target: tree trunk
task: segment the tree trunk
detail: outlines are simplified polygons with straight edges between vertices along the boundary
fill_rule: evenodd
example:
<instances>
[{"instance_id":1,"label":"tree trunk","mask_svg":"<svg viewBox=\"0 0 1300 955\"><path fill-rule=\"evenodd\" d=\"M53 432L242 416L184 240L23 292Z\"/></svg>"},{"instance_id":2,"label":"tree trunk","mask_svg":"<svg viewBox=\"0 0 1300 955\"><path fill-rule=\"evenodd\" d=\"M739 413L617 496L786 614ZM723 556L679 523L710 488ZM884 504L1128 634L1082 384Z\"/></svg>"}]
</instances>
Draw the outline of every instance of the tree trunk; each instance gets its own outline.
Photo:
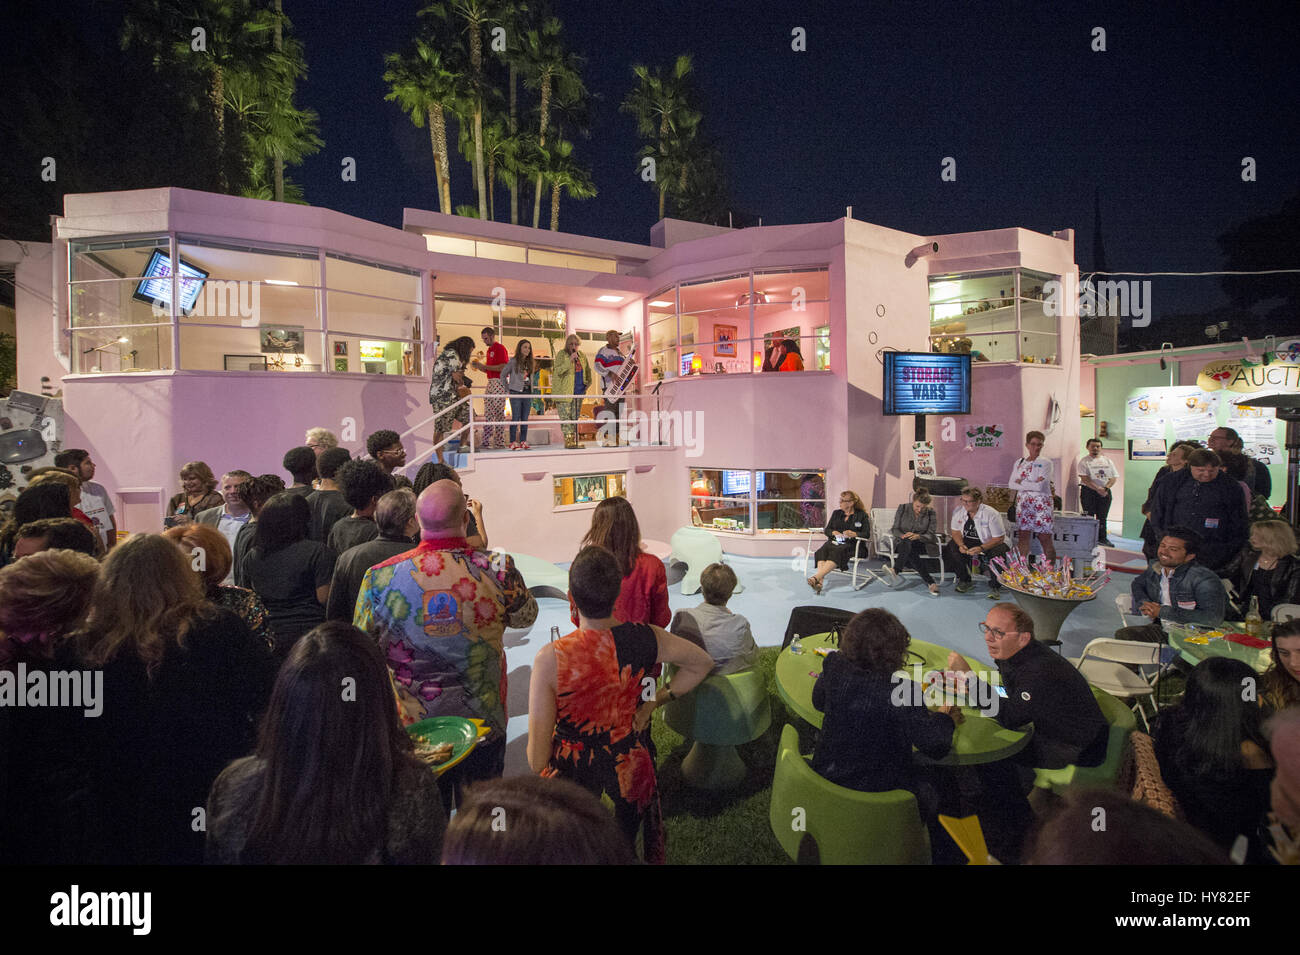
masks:
<instances>
[{"instance_id":1,"label":"tree trunk","mask_svg":"<svg viewBox=\"0 0 1300 955\"><path fill-rule=\"evenodd\" d=\"M495 153L488 155L488 166L486 179L488 187L488 218L495 222Z\"/></svg>"},{"instance_id":2,"label":"tree trunk","mask_svg":"<svg viewBox=\"0 0 1300 955\"><path fill-rule=\"evenodd\" d=\"M558 231L559 211L559 206L561 195L561 187L558 181L552 183L550 226L551 231Z\"/></svg>"},{"instance_id":3,"label":"tree trunk","mask_svg":"<svg viewBox=\"0 0 1300 955\"><path fill-rule=\"evenodd\" d=\"M512 63L509 68L509 132L512 139L517 135L518 128L517 115L517 67ZM517 171L513 183L509 184L511 224L517 225L519 212L519 184Z\"/></svg>"},{"instance_id":4,"label":"tree trunk","mask_svg":"<svg viewBox=\"0 0 1300 955\"><path fill-rule=\"evenodd\" d=\"M542 79L540 98L540 113L539 146L544 148L546 141L546 132L549 116L550 92L550 77L548 73ZM541 197L543 186L543 175L540 170L536 175L534 195L533 227L538 229L540 220Z\"/></svg>"},{"instance_id":5,"label":"tree trunk","mask_svg":"<svg viewBox=\"0 0 1300 955\"><path fill-rule=\"evenodd\" d=\"M213 73L212 85L210 94L211 106L214 116L217 141L216 145L218 185L218 191L225 194L228 190L228 180L226 174L226 166L227 158L226 151L224 113L224 77L220 68L216 68Z\"/></svg>"},{"instance_id":6,"label":"tree trunk","mask_svg":"<svg viewBox=\"0 0 1300 955\"><path fill-rule=\"evenodd\" d=\"M284 163L282 155L277 148L274 155L273 162L274 200L279 203L284 201ZM274 7L276 17L274 29L274 48L277 52L281 52L283 48L282 37L282 0L275 0Z\"/></svg>"},{"instance_id":7,"label":"tree trunk","mask_svg":"<svg viewBox=\"0 0 1300 955\"><path fill-rule=\"evenodd\" d=\"M440 105L429 109L429 126L435 157L435 165L438 185L439 210L445 214L452 214L450 186L450 170L448 149L447 145L445 115Z\"/></svg>"},{"instance_id":8,"label":"tree trunk","mask_svg":"<svg viewBox=\"0 0 1300 955\"><path fill-rule=\"evenodd\" d=\"M482 40L479 23L471 23L470 36L471 58L475 88L474 131L475 159L474 163L478 200L479 219L487 219L487 199L484 169L483 144L482 69Z\"/></svg>"}]
</instances>

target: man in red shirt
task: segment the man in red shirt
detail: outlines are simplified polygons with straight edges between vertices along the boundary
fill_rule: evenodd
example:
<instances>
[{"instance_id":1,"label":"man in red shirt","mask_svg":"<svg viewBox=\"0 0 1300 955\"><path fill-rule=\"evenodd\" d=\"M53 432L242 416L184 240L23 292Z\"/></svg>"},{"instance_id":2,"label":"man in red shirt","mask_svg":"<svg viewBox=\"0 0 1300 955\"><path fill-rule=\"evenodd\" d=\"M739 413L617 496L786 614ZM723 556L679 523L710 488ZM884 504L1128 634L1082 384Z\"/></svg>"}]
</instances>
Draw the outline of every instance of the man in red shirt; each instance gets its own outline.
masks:
<instances>
[{"instance_id":1,"label":"man in red shirt","mask_svg":"<svg viewBox=\"0 0 1300 955\"><path fill-rule=\"evenodd\" d=\"M482 342L487 346L486 363L475 361L471 362L472 367L485 372L487 377L486 394L504 396L500 398L486 398L485 403L485 417L490 422L501 422L505 420L504 411L506 402L504 385L501 379L501 372L510 360L508 350L496 340L496 330L491 327L483 327L481 334ZM487 449L504 449L506 445L506 430L504 425L488 425L483 430L480 447Z\"/></svg>"}]
</instances>

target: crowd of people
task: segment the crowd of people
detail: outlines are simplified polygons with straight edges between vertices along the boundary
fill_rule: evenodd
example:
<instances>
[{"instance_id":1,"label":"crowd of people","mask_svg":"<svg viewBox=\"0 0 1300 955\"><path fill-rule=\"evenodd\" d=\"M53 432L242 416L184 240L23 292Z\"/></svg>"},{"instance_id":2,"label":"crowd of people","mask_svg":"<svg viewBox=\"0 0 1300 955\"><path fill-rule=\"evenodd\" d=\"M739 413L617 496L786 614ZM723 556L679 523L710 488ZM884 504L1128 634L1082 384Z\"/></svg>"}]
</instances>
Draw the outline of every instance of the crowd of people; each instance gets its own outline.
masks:
<instances>
[{"instance_id":1,"label":"crowd of people","mask_svg":"<svg viewBox=\"0 0 1300 955\"><path fill-rule=\"evenodd\" d=\"M430 461L408 482L401 436L385 429L366 437L367 457L356 459L319 427L283 456L284 477L187 462L160 531L117 539L113 510L86 451L68 450L23 491L0 537L0 671L86 675L86 707L0 708L9 747L0 780L0 836L6 861L138 863L367 863L604 862L665 861L665 841L650 720L656 709L690 693L705 679L754 667L759 653L747 620L727 607L738 581L730 566L716 562L701 572L702 603L671 615L664 563L646 552L634 508L623 496L600 501L568 573L572 631L541 647L530 670L527 761L535 776L504 779L508 688L504 631L532 626L539 606L509 555L489 550L482 504L467 497L453 468ZM1036 825L1030 795L1035 769L1098 765L1105 758L1110 727L1087 682L1071 664L1034 637L1034 622L1017 604L997 602L979 626L1002 692L959 653L948 657L948 670L969 677L972 698L998 700L988 715L1010 729L1034 724L1032 743L1013 758L951 775L913 762L913 749L941 760L963 717L956 705L928 708L893 692L912 637L900 619L875 607L851 618L814 689L812 703L826 715L811 765L825 779L859 791L912 790L943 860L938 814L979 814L1002 861L1053 861L1062 851L1045 835L1072 825L1057 814ZM1162 711L1152 728L1160 764L1206 859L1225 857L1245 835L1251 862L1268 858L1259 823L1269 806L1295 832L1295 738L1285 718L1270 739L1268 716L1300 710L1300 622L1273 628L1271 668L1260 678L1258 701L1239 692L1250 668L1227 659L1193 670L1183 702ZM1159 622L1222 620L1225 587L1200 560L1208 538L1179 524L1198 508L1248 507L1239 487L1207 504L1202 486L1220 478L1195 450L1152 493L1158 560L1134 582L1134 608L1152 621L1129 638L1164 641ZM1221 561L1239 596L1266 607L1293 599L1296 541L1288 524L1267 520L1250 526L1249 546ZM1002 517L969 487L942 553L965 591L978 564L991 574L991 596L1001 594L990 561L1012 548ZM438 775L416 753L406 726L438 715L478 720L486 732L466 758ZM1050 531L1052 473L1041 459L1042 435L1030 432L1027 456L1016 462L1018 547ZM894 514L895 574L911 568L938 594L925 562L939 542L933 505L922 491ZM853 558L871 525L860 496L845 490L830 520L811 586ZM1085 474L1099 495L1110 486L1096 465ZM501 393L512 392L508 360L484 365L507 375ZM503 808L513 822L498 828L493 814Z\"/></svg>"}]
</instances>

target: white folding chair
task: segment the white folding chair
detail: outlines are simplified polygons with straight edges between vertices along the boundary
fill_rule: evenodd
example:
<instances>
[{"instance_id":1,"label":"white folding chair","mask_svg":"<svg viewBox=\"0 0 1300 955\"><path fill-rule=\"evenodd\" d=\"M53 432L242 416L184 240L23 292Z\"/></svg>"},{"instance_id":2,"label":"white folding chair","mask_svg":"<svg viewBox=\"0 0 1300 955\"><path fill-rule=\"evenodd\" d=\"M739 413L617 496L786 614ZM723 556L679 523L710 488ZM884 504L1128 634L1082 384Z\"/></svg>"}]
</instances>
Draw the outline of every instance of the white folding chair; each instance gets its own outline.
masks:
<instances>
[{"instance_id":1,"label":"white folding chair","mask_svg":"<svg viewBox=\"0 0 1300 955\"><path fill-rule=\"evenodd\" d=\"M1297 618L1300 618L1300 604L1279 604L1274 607L1271 616L1272 621L1276 623L1283 622Z\"/></svg>"},{"instance_id":2,"label":"white folding chair","mask_svg":"<svg viewBox=\"0 0 1300 955\"><path fill-rule=\"evenodd\" d=\"M1118 698L1130 701L1134 713L1141 718L1149 732L1150 726L1139 701L1143 697L1149 697L1154 708L1158 710L1158 702L1154 695L1155 685L1163 671L1161 660L1162 645L1109 638L1097 638L1087 643L1081 656L1070 660L1090 684ZM1150 677L1132 671L1128 666L1154 666L1158 668Z\"/></svg>"},{"instance_id":3,"label":"white folding chair","mask_svg":"<svg viewBox=\"0 0 1300 955\"><path fill-rule=\"evenodd\" d=\"M860 537L854 539L854 554L850 561L851 570L847 571L836 569L828 572L827 577L833 574L839 574L851 577L854 591L864 588L872 578L885 582L881 576L865 564L870 555L870 539ZM819 534L824 540L824 532L818 529L810 529L804 556L803 571L805 577L811 576L810 568L814 553L821 545L815 541ZM865 550L863 544L867 545Z\"/></svg>"},{"instance_id":4,"label":"white folding chair","mask_svg":"<svg viewBox=\"0 0 1300 955\"><path fill-rule=\"evenodd\" d=\"M890 532L893 522L894 512L887 508L871 508L872 528L871 546L876 557L892 566L897 559L896 540ZM937 560L939 568L938 582L941 586L946 581L943 557L943 547L947 540L946 536L939 532L936 543L927 543L923 558Z\"/></svg>"}]
</instances>

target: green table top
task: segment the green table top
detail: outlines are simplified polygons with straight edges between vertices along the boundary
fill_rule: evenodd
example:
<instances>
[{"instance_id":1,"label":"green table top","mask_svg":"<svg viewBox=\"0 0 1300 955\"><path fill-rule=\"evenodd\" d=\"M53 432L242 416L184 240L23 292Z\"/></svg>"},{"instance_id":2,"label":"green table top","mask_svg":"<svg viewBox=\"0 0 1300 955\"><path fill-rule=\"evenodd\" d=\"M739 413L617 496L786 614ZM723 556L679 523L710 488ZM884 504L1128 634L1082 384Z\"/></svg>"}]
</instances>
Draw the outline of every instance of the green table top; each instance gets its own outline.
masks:
<instances>
[{"instance_id":1,"label":"green table top","mask_svg":"<svg viewBox=\"0 0 1300 955\"><path fill-rule=\"evenodd\" d=\"M1031 726L1021 731L1002 728L995 720L981 715L978 709L963 707L965 721L954 729L952 750L947 756L934 762L943 765L973 765L997 761L1012 756L1028 745L1033 731ZM828 633L805 636L800 640L804 653L795 655L788 646L776 660L775 676L778 693L792 711L817 728L823 725L823 713L812 705L812 693L816 678L822 671L823 657L813 651L820 647L831 647ZM920 663L923 672L946 669L949 649L914 638L910 643L907 675L912 676L911 664ZM1000 682L995 670L988 677L992 683Z\"/></svg>"},{"instance_id":2,"label":"green table top","mask_svg":"<svg viewBox=\"0 0 1300 955\"><path fill-rule=\"evenodd\" d=\"M1210 639L1207 644L1193 644L1184 642L1186 637L1206 633L1204 628L1195 628L1173 623L1165 623L1165 630L1169 645L1180 651L1184 658L1193 665L1212 656L1224 656L1243 661L1262 674L1271 663L1271 647L1254 648L1224 639ZM1245 632L1245 624L1226 622L1209 632L1225 634Z\"/></svg>"}]
</instances>

